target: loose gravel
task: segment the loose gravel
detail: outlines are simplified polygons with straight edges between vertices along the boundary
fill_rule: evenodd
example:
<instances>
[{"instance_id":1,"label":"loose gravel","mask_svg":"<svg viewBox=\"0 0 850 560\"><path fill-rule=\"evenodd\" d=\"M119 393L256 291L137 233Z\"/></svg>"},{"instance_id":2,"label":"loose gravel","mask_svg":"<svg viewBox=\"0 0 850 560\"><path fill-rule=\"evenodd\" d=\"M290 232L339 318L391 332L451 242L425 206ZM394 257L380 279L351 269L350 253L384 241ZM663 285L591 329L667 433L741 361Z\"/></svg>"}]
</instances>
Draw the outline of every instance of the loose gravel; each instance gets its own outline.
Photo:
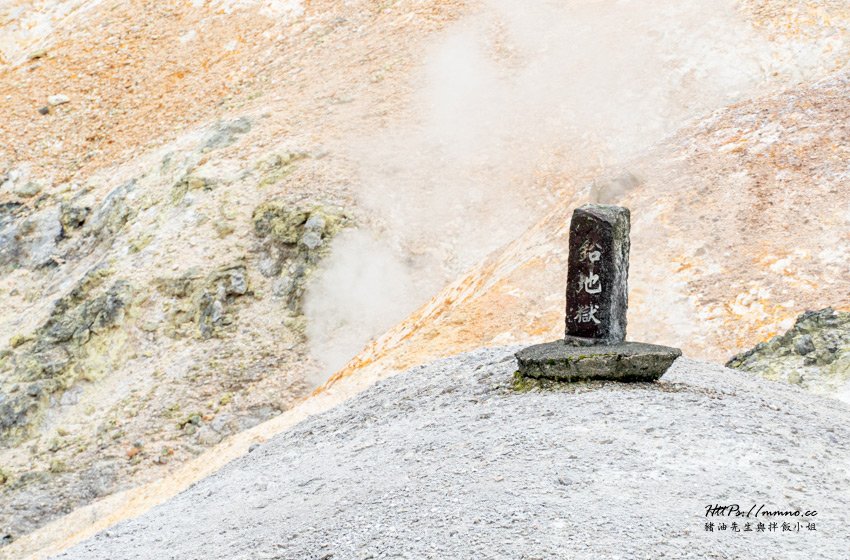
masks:
<instances>
[{"instance_id":1,"label":"loose gravel","mask_svg":"<svg viewBox=\"0 0 850 560\"><path fill-rule=\"evenodd\" d=\"M810 558L846 560L850 554L850 409L846 404L717 366L680 358L660 382L628 384L600 382L516 391L514 347L481 350L415 368L379 383L327 413L313 416L141 517L121 523L59 556L64 559L171 559L560 558L593 559L682 558ZM807 528L807 519L789 518L792 531L757 532L705 531L706 522L769 523L772 519L705 518L706 505L736 503L743 509L764 504L771 510L817 510L814 532Z\"/></svg>"}]
</instances>

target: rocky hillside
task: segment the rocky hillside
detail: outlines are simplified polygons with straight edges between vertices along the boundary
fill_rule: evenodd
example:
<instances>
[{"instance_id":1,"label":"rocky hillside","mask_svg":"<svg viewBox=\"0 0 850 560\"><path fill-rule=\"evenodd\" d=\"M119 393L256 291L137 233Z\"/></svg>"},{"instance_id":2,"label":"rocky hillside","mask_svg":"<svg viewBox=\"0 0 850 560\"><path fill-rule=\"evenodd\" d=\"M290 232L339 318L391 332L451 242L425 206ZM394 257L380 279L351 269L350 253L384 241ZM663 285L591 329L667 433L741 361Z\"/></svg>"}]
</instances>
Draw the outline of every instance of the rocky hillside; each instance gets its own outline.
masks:
<instances>
[{"instance_id":1,"label":"rocky hillside","mask_svg":"<svg viewBox=\"0 0 850 560\"><path fill-rule=\"evenodd\" d=\"M559 8L543 3L520 10L511 2L318 0L104 1L11 0L0 3L0 335L0 539L9 558L54 547L158 503L309 411L323 410L393 372L480 346L535 342L559 336L562 323L567 221L573 206L590 200L630 205L634 221L630 337L681 346L691 356L721 361L787 328L805 308L848 307L845 242L850 228L843 191L850 15L844 2L791 0L672 4L658 0L639 8L572 0ZM284 414L356 354L325 388L289 416Z\"/></svg>"},{"instance_id":2,"label":"rocky hillside","mask_svg":"<svg viewBox=\"0 0 850 560\"><path fill-rule=\"evenodd\" d=\"M767 378L797 385L816 393L830 395L850 403L850 313L834 311L831 307L822 310L806 312L798 317L793 327L783 334L756 345L753 349L735 356L727 363L727 367L757 373Z\"/></svg>"},{"instance_id":3,"label":"rocky hillside","mask_svg":"<svg viewBox=\"0 0 850 560\"><path fill-rule=\"evenodd\" d=\"M370 127L379 124L397 104L382 79L403 72L412 54L405 42L440 26L452 13L450 4L394 10L316 1L307 13L295 3L92 2L60 5L4 3L2 25L21 41L5 47L0 79L3 145L0 149L0 440L0 541L6 544L78 506L163 475L225 438L276 416L314 388L319 368L307 351L303 298L307 282L336 235L362 221L351 195L349 162L332 146L337 135L371 111ZM51 29L29 26L36 19Z\"/></svg>"},{"instance_id":4,"label":"rocky hillside","mask_svg":"<svg viewBox=\"0 0 850 560\"><path fill-rule=\"evenodd\" d=\"M546 389L516 390L514 347L478 351L417 368L376 385L329 412L309 418L143 516L119 524L57 557L65 559L151 559L164 557L357 558L395 556L426 558L536 557L605 558L741 558L756 554L791 559L819 558L838 560L846 557L845 525L850 521L850 474L844 467L850 459L850 409L844 404L751 375L681 358L658 383L584 383ZM705 518L708 504L741 503L745 512L756 502L766 510L817 511L815 519L793 518L794 531L780 532L784 518L776 519L778 533L758 533L757 523L768 526L772 519ZM705 523L736 522L738 534L706 533Z\"/></svg>"}]
</instances>

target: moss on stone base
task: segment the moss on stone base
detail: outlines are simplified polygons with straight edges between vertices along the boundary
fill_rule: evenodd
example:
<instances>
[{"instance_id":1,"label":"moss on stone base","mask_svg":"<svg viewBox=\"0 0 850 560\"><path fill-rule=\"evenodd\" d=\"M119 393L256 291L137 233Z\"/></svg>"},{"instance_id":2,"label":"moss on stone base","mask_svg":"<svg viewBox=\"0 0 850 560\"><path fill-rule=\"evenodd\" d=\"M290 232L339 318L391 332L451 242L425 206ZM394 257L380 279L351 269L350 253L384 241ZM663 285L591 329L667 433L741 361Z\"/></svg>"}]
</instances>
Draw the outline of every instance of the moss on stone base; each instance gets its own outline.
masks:
<instances>
[{"instance_id":1,"label":"moss on stone base","mask_svg":"<svg viewBox=\"0 0 850 560\"><path fill-rule=\"evenodd\" d=\"M661 377L681 354L680 350L668 347L630 342L612 345L584 346L571 346L561 340L533 346L524 349L516 354L519 366L519 372L523 377L546 379L569 382L588 380L638 381L654 381Z\"/></svg>"}]
</instances>

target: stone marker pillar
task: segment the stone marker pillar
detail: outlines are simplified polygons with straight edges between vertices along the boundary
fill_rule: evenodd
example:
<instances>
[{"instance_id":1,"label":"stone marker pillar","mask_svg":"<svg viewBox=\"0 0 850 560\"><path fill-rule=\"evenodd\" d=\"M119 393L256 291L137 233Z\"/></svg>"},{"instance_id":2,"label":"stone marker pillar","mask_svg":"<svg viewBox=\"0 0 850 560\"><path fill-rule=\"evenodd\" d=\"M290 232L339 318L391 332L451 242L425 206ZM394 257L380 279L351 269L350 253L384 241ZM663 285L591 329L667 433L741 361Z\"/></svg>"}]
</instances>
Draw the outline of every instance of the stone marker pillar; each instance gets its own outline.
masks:
<instances>
[{"instance_id":1,"label":"stone marker pillar","mask_svg":"<svg viewBox=\"0 0 850 560\"><path fill-rule=\"evenodd\" d=\"M575 210L571 221L566 298L566 332L563 340L527 347L516 354L520 374L524 376L569 381L600 379L623 381L654 381L661 377L681 353L679 349L655 345L625 341L628 294L628 285L630 212L626 208L607 205L588 204Z\"/></svg>"},{"instance_id":2,"label":"stone marker pillar","mask_svg":"<svg viewBox=\"0 0 850 560\"><path fill-rule=\"evenodd\" d=\"M627 286L630 243L629 239L630 213L628 209L616 206L589 204L575 210L571 221L569 247L566 323L566 340L578 345L613 344L625 341L628 294Z\"/></svg>"}]
</instances>

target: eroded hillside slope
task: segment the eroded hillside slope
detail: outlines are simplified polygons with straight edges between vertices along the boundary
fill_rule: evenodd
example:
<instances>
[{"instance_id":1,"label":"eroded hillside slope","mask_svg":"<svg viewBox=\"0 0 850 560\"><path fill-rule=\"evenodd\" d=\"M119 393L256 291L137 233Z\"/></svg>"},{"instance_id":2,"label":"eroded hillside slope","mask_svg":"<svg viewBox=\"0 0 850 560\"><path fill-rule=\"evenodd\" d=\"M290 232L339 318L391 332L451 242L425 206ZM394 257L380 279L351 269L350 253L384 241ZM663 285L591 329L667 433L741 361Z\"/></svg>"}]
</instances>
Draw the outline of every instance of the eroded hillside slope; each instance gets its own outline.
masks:
<instances>
[{"instance_id":1,"label":"eroded hillside slope","mask_svg":"<svg viewBox=\"0 0 850 560\"><path fill-rule=\"evenodd\" d=\"M296 2L91 2L77 6L15 3L4 6L4 30L17 29L22 42L0 69L0 110L4 114L0 152L0 525L4 544L77 507L130 486L157 479L226 437L280 414L315 386L317 367L307 351L302 301L308 278L337 233L358 223L358 211L350 191L351 165L332 144L346 130L377 126L398 107L416 41L454 16L451 1L379 8L364 2L312 2L308 9ZM27 42L26 25L55 9L52 32L34 26Z\"/></svg>"},{"instance_id":2,"label":"eroded hillside slope","mask_svg":"<svg viewBox=\"0 0 850 560\"><path fill-rule=\"evenodd\" d=\"M572 1L568 10L518 10L512 2L395 1L0 2L0 112L0 299L0 524L10 557L54 546L152 506L244 451L248 444L292 423L280 415L331 373L328 346L344 360L491 250L501 249L365 350L334 379L350 376L296 414L321 409L402 368L482 345L558 337L562 318L566 228L571 207L589 199L631 205L635 219L630 330L634 338L680 344L692 356L719 358L763 339L807 306L846 305L846 259L827 240L848 235L841 194L846 75L774 95L783 88L829 75L848 61L848 11L843 2L757 1L712 6L655 2L655 9L610 10L606 3ZM564 52L562 33L573 33L591 49L608 40L641 47L634 53L608 51L601 61L615 69L571 89L586 61ZM620 161L604 136L622 124L633 136L611 140L643 155ZM649 146L694 115L702 116L647 156ZM613 94L592 111L575 111L610 84ZM544 34L536 31L549 14L558 22ZM382 284L356 284L363 270ZM661 76L635 89L632 78ZM742 101L705 119L710 109ZM359 308L346 305L365 293ZM23 538L53 518L54 524Z\"/></svg>"}]
</instances>

